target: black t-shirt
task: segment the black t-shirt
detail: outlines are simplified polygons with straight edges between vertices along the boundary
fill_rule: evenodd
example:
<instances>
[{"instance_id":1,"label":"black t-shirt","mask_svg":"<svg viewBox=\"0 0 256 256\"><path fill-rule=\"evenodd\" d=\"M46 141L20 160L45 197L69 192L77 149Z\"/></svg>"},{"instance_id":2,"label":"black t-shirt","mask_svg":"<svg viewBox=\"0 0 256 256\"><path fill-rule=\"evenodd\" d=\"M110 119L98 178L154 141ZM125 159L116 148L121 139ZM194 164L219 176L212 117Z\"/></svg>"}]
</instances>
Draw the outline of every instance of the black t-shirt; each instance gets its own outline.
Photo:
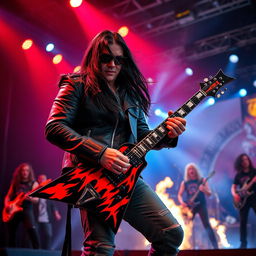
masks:
<instances>
[{"instance_id":1,"label":"black t-shirt","mask_svg":"<svg viewBox=\"0 0 256 256\"><path fill-rule=\"evenodd\" d=\"M31 182L21 182L14 188L14 192L13 199L17 197L21 192L26 193L31 191L34 183L34 181L29 181ZM22 204L22 207L25 208L30 208L32 209L33 204L32 202L28 200L24 200Z\"/></svg>"},{"instance_id":2,"label":"black t-shirt","mask_svg":"<svg viewBox=\"0 0 256 256\"><path fill-rule=\"evenodd\" d=\"M241 172L237 174L236 175L234 179L234 184L237 185L240 189L246 181L247 185L248 184L256 174L256 169L255 169L251 170L251 171L247 173L243 172ZM256 192L256 184L254 183L251 188L251 189L248 190L252 191Z\"/></svg>"},{"instance_id":3,"label":"black t-shirt","mask_svg":"<svg viewBox=\"0 0 256 256\"><path fill-rule=\"evenodd\" d=\"M186 200L190 200L193 195L199 190L199 186L202 184L202 180L190 180L185 182L185 186L186 196L187 196ZM201 190L198 194L198 195L194 201L195 202L200 202L200 205L206 204L206 201L204 193Z\"/></svg>"}]
</instances>

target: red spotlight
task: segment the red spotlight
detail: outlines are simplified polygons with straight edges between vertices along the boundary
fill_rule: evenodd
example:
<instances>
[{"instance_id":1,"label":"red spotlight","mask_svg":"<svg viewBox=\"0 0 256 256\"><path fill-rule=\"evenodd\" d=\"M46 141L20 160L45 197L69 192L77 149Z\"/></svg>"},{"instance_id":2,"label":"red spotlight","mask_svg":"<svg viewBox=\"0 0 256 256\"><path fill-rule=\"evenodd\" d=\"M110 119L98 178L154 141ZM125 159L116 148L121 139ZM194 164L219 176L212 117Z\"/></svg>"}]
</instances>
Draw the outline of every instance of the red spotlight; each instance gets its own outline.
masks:
<instances>
[{"instance_id":1,"label":"red spotlight","mask_svg":"<svg viewBox=\"0 0 256 256\"><path fill-rule=\"evenodd\" d=\"M123 37L127 36L127 35L129 32L129 30L127 26L121 26L123 27L119 28L118 33Z\"/></svg>"},{"instance_id":2,"label":"red spotlight","mask_svg":"<svg viewBox=\"0 0 256 256\"><path fill-rule=\"evenodd\" d=\"M30 39L28 39L24 41L22 45L22 49L25 50L29 50L27 49L31 48L32 44L33 46L33 41Z\"/></svg>"},{"instance_id":3,"label":"red spotlight","mask_svg":"<svg viewBox=\"0 0 256 256\"><path fill-rule=\"evenodd\" d=\"M75 73L80 72L81 68L81 66L76 66L73 71Z\"/></svg>"},{"instance_id":4,"label":"red spotlight","mask_svg":"<svg viewBox=\"0 0 256 256\"><path fill-rule=\"evenodd\" d=\"M75 8L80 6L82 4L82 0L70 0L70 3L71 7Z\"/></svg>"},{"instance_id":5,"label":"red spotlight","mask_svg":"<svg viewBox=\"0 0 256 256\"><path fill-rule=\"evenodd\" d=\"M62 57L63 58L61 54L58 54L54 56L53 58L53 62L54 64L58 64L62 61Z\"/></svg>"}]
</instances>

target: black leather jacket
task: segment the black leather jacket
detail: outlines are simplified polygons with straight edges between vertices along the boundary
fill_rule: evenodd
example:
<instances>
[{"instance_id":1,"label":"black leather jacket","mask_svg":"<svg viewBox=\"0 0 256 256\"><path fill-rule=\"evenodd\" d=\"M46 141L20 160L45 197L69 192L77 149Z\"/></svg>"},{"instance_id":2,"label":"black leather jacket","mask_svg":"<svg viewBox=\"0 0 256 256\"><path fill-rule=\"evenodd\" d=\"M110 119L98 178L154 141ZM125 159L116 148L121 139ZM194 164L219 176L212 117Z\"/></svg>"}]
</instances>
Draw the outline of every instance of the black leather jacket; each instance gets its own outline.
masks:
<instances>
[{"instance_id":1,"label":"black leather jacket","mask_svg":"<svg viewBox=\"0 0 256 256\"><path fill-rule=\"evenodd\" d=\"M80 75L64 75L59 83L60 89L54 101L46 127L46 136L49 141L66 151L63 161L63 168L71 168L85 162L95 164L99 162L100 158L107 147L112 147L115 133L115 123L109 118L110 112L102 110L97 107L89 96L85 96L84 89L84 84ZM130 126L131 134L128 142L135 143L146 135L150 131L145 119L144 112L125 97L123 108L128 117ZM169 147L175 147L177 143L177 139L171 140L167 138L156 148Z\"/></svg>"}]
</instances>

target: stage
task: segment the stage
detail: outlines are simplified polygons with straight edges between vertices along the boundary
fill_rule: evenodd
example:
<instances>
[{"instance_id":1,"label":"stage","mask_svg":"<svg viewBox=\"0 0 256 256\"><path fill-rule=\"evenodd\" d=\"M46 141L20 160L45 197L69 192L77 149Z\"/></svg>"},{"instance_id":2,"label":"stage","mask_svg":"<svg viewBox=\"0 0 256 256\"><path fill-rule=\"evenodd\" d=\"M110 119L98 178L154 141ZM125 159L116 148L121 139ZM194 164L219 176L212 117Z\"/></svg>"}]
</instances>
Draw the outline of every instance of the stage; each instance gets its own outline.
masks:
<instances>
[{"instance_id":1,"label":"stage","mask_svg":"<svg viewBox=\"0 0 256 256\"><path fill-rule=\"evenodd\" d=\"M178 255L179 256L255 256L256 254L256 249L220 249L218 250L181 250ZM0 256L60 256L62 252L58 251L36 250L31 249L15 248L0 248ZM148 251L138 250L119 250L115 252L114 256L147 256ZM78 251L73 251L71 256L80 256L82 252Z\"/></svg>"}]
</instances>

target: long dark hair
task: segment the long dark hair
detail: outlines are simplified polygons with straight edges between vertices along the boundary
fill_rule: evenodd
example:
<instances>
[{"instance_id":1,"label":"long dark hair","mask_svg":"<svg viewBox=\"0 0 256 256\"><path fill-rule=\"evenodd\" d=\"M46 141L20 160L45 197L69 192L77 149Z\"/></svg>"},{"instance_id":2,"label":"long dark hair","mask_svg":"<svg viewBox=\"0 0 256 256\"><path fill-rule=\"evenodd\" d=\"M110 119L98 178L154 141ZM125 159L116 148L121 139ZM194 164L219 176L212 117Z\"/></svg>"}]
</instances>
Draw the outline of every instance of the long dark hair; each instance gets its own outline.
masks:
<instances>
[{"instance_id":1,"label":"long dark hair","mask_svg":"<svg viewBox=\"0 0 256 256\"><path fill-rule=\"evenodd\" d=\"M236 159L234 164L235 170L239 173L243 171L242 160L242 159L244 156L248 158L249 162L249 169L251 172L254 168L253 164L250 158L246 153L243 153L239 155Z\"/></svg>"},{"instance_id":2,"label":"long dark hair","mask_svg":"<svg viewBox=\"0 0 256 256\"><path fill-rule=\"evenodd\" d=\"M97 104L113 112L118 112L118 106L113 94L107 86L107 82L101 72L100 59L100 54L105 50L111 53L109 45L116 43L122 47L123 51L123 55L125 58L125 64L122 65L121 70L117 78L116 82L118 86L119 95L122 97L127 94L130 99L135 105L140 106L147 115L150 107L150 98L146 80L138 68L134 61L131 53L122 36L116 32L106 30L96 35L96 37L91 42L84 55L81 66L81 73L84 74L85 84L85 95L91 94Z\"/></svg>"},{"instance_id":3,"label":"long dark hair","mask_svg":"<svg viewBox=\"0 0 256 256\"><path fill-rule=\"evenodd\" d=\"M29 167L29 181L27 182L31 182L35 180L34 171L31 165L31 164L24 162L25 163L21 163L18 167L17 166L13 174L12 185L14 187L15 187L19 184L21 183L21 177L22 177L21 173L24 167L27 166Z\"/></svg>"}]
</instances>

